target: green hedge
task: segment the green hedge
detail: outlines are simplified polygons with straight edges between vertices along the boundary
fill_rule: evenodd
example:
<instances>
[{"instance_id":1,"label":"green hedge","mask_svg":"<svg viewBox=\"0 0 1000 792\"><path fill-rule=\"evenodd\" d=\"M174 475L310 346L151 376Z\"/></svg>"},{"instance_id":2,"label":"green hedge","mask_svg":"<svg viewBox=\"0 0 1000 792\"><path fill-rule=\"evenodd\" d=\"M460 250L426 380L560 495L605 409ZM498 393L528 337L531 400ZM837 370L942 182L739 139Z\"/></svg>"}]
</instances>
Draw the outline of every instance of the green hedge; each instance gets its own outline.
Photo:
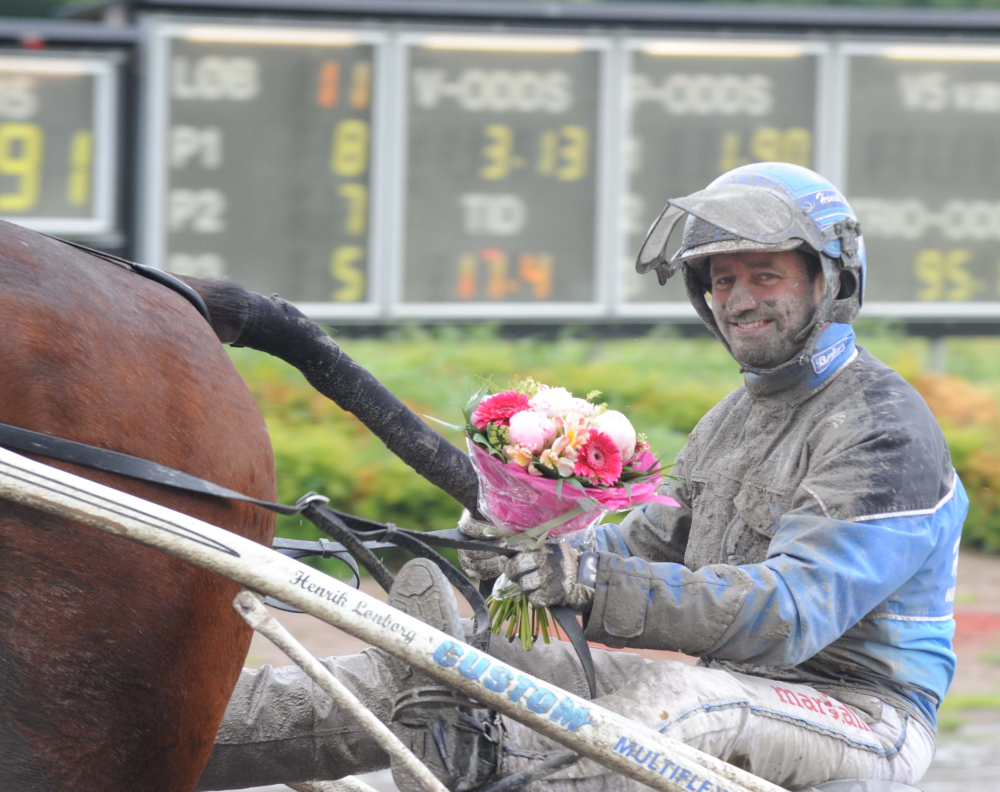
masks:
<instances>
[{"instance_id":1,"label":"green hedge","mask_svg":"<svg viewBox=\"0 0 1000 792\"><path fill-rule=\"evenodd\" d=\"M348 353L368 368L415 412L455 422L460 416L460 407L486 376L503 386L515 375L528 376L581 393L599 388L612 408L624 411L664 457L672 460L703 413L741 382L736 366L715 340L651 337L623 340L563 337L555 341L502 339L487 327L467 329L444 327L431 332L409 327L383 340L351 339L341 342ZM453 527L461 507L394 457L360 423L314 391L294 369L273 358L247 350L232 350L232 357L260 405L274 444L281 501L289 502L310 489L326 494L339 509L421 530ZM997 397L1000 392L1000 341L981 339L949 341L945 352L947 374L927 373L928 343L899 336L879 326L861 326L859 336L872 351L920 389L942 424L972 503L964 537L970 545L1000 551L1000 426ZM279 518L280 535L313 538L315 529L293 518Z\"/></svg>"}]
</instances>

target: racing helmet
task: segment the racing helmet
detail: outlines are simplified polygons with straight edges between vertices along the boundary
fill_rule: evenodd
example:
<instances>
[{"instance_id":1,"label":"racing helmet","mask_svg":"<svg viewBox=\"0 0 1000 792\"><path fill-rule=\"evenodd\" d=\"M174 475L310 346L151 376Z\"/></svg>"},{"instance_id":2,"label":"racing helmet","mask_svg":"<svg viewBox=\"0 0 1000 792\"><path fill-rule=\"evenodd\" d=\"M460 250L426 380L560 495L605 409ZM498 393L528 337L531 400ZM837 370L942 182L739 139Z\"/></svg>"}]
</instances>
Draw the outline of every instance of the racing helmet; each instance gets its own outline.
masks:
<instances>
[{"instance_id":1,"label":"racing helmet","mask_svg":"<svg viewBox=\"0 0 1000 792\"><path fill-rule=\"evenodd\" d=\"M824 278L823 293L812 320L795 340L806 342L801 353L775 369L763 370L744 367L747 371L764 374L808 360L826 322L851 323L857 316L863 301L866 260L859 221L844 196L826 179L807 168L786 163L766 162L738 167L717 178L707 188L682 198L671 199L650 229L637 257L636 269L640 274L655 269L661 286L681 268L689 298L704 324L730 349L717 324L705 296L711 289L708 266L709 257L716 254L801 249L818 257ZM668 259L666 253L667 243L676 224L686 216L680 249Z\"/></svg>"}]
</instances>

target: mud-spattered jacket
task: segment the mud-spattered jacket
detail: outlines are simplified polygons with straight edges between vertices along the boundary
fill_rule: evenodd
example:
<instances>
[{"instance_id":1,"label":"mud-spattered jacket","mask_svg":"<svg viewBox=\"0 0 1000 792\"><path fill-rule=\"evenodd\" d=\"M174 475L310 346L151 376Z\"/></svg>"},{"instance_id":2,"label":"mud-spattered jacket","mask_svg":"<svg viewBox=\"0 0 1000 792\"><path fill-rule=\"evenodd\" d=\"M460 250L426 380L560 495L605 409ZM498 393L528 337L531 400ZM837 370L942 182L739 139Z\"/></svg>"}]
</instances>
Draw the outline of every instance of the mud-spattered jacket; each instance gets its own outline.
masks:
<instances>
[{"instance_id":1,"label":"mud-spattered jacket","mask_svg":"<svg viewBox=\"0 0 1000 792\"><path fill-rule=\"evenodd\" d=\"M955 668L953 604L959 539L968 504L940 429L923 399L895 372L856 345L849 325L833 324L826 328L810 363L766 377L747 374L744 385L726 397L699 422L679 456L669 489L681 509L652 504L630 513L620 526L601 526L595 600L586 627L587 638L609 645L676 650L703 658L703 662L751 674L810 684L835 697L842 691L866 691L936 726L936 709L951 681Z\"/></svg>"}]
</instances>

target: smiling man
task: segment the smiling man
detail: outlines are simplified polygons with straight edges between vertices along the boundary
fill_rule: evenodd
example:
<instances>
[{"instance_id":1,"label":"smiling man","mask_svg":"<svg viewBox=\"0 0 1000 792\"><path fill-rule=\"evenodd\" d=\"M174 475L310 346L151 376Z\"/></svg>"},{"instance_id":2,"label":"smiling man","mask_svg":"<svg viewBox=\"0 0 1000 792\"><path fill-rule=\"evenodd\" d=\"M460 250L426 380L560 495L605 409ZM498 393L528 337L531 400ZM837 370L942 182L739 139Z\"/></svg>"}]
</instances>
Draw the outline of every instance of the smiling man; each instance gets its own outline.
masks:
<instances>
[{"instance_id":1,"label":"smiling man","mask_svg":"<svg viewBox=\"0 0 1000 792\"><path fill-rule=\"evenodd\" d=\"M851 325L862 305L866 260L859 224L845 197L824 178L802 167L762 162L729 172L698 193L671 201L650 231L636 264L639 271L657 270L661 283L680 270L697 314L738 361L746 381L701 419L677 460L669 492L682 507L647 506L630 513L620 525L600 525L596 552L569 547L521 553L501 566L536 606L566 603L584 614L588 639L610 646L677 650L701 658L698 668L671 662L642 664L602 704L792 790L834 779L889 780L913 784L923 775L934 753L937 708L954 674L952 606L959 539L968 504L940 429L923 400L901 377L857 345ZM507 732L521 758L507 757L507 770L523 768L553 749L515 724ZM583 790L628 787L581 764L559 774ZM481 577L497 573L498 563L467 552L461 556L468 571ZM668 258L670 232L684 219L680 249ZM472 535L482 528L466 516L462 525ZM527 667L537 674L546 668L538 657ZM598 672L610 656L596 652Z\"/></svg>"},{"instance_id":2,"label":"smiling man","mask_svg":"<svg viewBox=\"0 0 1000 792\"><path fill-rule=\"evenodd\" d=\"M489 553L459 552L468 574L484 580L505 572L537 606L567 605L582 613L588 640L608 646L679 651L701 659L697 666L672 661L648 662L638 654L593 650L600 705L792 790L842 778L916 783L935 753L936 712L954 673L952 610L959 538L968 503L939 427L921 397L897 374L856 345L851 324L862 306L866 261L859 225L845 198L821 176L798 166L763 162L729 172L698 193L671 201L647 236L636 269L657 271L661 282L681 270L692 305L745 372L745 384L722 400L695 427L674 466L668 492L681 506L647 505L597 529L596 549L561 544L505 559ZM264 669L242 675L199 788L214 789L344 776L386 765L386 754L296 668ZM448 690L403 662L371 649L357 656L327 659L327 667L393 728L453 791L473 792L499 776L544 769L564 751L553 741ZM389 602L458 638L462 631L451 589L437 569L419 558L402 569ZM489 653L551 684L585 696L587 683L571 648L561 641L524 653L516 642L493 640ZM638 792L641 786L586 759L533 784L562 792ZM716 792L712 785L624 739L616 749L694 792ZM669 233L686 216L680 249L667 258ZM464 514L459 528L482 537L487 527ZM402 792L415 792L417 785L403 772L394 773Z\"/></svg>"}]
</instances>

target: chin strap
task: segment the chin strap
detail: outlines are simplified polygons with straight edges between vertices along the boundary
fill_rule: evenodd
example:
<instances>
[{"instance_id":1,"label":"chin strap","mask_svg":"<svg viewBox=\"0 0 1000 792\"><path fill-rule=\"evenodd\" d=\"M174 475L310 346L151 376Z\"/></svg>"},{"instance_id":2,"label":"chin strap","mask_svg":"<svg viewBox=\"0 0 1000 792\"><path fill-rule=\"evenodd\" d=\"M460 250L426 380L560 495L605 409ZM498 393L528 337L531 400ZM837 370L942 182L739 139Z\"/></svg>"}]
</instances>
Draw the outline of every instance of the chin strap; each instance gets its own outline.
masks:
<instances>
[{"instance_id":1,"label":"chin strap","mask_svg":"<svg viewBox=\"0 0 1000 792\"><path fill-rule=\"evenodd\" d=\"M814 321L802 332L808 332L807 341L801 350L789 360L776 366L768 368L762 368L740 364L740 373L750 373L760 376L770 376L798 366L806 365L811 359L812 353L824 328L824 323L818 323Z\"/></svg>"}]
</instances>

